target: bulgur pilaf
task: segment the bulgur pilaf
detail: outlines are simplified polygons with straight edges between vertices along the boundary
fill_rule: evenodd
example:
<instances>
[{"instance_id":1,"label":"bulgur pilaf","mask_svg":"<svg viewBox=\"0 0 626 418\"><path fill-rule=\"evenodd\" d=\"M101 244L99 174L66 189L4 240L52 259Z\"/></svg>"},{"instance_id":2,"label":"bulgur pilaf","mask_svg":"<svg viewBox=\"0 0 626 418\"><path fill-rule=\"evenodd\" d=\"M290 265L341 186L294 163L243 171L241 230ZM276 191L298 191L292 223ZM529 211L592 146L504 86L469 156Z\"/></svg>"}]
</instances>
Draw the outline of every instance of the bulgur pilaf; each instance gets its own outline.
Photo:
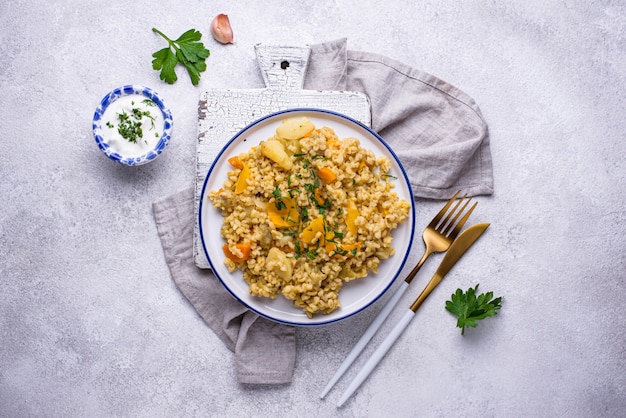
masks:
<instances>
[{"instance_id":1,"label":"bulgur pilaf","mask_svg":"<svg viewBox=\"0 0 626 418\"><path fill-rule=\"evenodd\" d=\"M310 317L317 313L329 314L340 307L339 292L345 282L365 277L371 272L377 273L379 264L394 254L392 231L409 216L410 203L398 197L394 189L394 176L390 174L391 162L385 157L376 157L372 151L362 148L358 139L350 137L339 140L333 129L325 126L317 129L307 117L286 118L276 130L276 134L247 151L227 159L232 167L221 189L209 191L209 198L225 219L220 232L226 242L223 247L226 266L230 272L240 269L252 295L273 298L281 294Z\"/></svg>"}]
</instances>

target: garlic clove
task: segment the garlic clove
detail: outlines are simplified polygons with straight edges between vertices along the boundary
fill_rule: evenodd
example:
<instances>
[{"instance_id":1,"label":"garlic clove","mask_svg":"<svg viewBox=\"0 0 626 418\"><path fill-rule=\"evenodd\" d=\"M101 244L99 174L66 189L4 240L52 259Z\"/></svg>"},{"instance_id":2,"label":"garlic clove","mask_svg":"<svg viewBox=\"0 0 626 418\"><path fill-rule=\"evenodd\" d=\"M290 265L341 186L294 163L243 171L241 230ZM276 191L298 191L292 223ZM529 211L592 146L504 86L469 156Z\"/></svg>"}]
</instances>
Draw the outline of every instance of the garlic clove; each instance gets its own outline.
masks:
<instances>
[{"instance_id":1,"label":"garlic clove","mask_svg":"<svg viewBox=\"0 0 626 418\"><path fill-rule=\"evenodd\" d=\"M223 44L234 43L234 39L232 29L229 20L228 16L225 14L220 14L215 17L211 23L210 29L211 33L215 40Z\"/></svg>"}]
</instances>

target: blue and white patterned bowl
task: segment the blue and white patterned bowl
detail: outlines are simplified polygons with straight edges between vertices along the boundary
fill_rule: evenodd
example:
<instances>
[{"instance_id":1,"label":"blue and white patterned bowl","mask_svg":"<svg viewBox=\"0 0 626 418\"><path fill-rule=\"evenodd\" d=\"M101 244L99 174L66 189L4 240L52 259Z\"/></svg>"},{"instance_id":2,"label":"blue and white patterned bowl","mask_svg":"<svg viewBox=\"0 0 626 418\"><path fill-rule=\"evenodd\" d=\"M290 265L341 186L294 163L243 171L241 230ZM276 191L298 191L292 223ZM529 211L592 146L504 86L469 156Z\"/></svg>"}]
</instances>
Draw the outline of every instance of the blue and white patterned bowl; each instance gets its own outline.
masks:
<instances>
[{"instance_id":1,"label":"blue and white patterned bowl","mask_svg":"<svg viewBox=\"0 0 626 418\"><path fill-rule=\"evenodd\" d=\"M108 93L101 101L94 114L92 125L93 132L95 140L98 146L108 158L116 162L125 165L132 166L143 165L157 158L164 150L171 138L173 123L171 111L164 105L163 101L156 92L146 87L135 85L126 85L115 89ZM164 121L162 131L159 139L154 147L146 153L140 156L126 156L114 151L105 140L103 137L102 122L102 118L108 106L121 97L136 94L142 95L153 101L158 107L162 113Z\"/></svg>"}]
</instances>

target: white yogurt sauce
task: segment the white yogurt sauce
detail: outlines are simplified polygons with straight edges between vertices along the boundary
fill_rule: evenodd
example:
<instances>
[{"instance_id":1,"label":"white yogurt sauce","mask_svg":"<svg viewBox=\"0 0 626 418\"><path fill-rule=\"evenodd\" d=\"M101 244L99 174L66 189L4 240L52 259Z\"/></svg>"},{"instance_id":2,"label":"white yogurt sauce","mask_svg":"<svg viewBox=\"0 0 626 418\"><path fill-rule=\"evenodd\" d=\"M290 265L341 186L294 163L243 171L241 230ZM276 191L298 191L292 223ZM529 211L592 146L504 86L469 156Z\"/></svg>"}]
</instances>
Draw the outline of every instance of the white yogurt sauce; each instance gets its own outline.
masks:
<instances>
[{"instance_id":1,"label":"white yogurt sauce","mask_svg":"<svg viewBox=\"0 0 626 418\"><path fill-rule=\"evenodd\" d=\"M110 146L111 150L125 157L138 157L145 154L154 148L161 137L164 127L164 117L159 107L147 97L139 94L133 94L120 97L109 105L102 116L101 123L103 141ZM141 127L141 137L137 128L123 129L138 121ZM125 138L120 132L120 125L123 132L127 132ZM126 122L120 119L120 114L122 119L127 118Z\"/></svg>"}]
</instances>

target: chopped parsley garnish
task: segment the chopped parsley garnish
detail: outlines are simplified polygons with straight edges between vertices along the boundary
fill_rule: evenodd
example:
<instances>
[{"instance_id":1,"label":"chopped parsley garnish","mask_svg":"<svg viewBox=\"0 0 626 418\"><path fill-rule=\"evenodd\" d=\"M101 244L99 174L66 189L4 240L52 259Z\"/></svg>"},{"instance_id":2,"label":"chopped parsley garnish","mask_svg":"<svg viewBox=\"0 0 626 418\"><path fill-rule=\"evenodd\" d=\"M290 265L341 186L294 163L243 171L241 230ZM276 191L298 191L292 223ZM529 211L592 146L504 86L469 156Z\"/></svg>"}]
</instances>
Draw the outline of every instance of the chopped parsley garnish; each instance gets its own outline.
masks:
<instances>
[{"instance_id":1,"label":"chopped parsley garnish","mask_svg":"<svg viewBox=\"0 0 626 418\"><path fill-rule=\"evenodd\" d=\"M143 111L138 108L132 108L130 116L126 111L117 114L118 118L118 125L117 129L119 134L130 142L133 143L137 143L137 138L143 138L142 120L144 116L152 121L152 128L154 128L154 118L149 111Z\"/></svg>"},{"instance_id":2,"label":"chopped parsley garnish","mask_svg":"<svg viewBox=\"0 0 626 418\"><path fill-rule=\"evenodd\" d=\"M301 255L301 248L300 241L296 240L294 244L296 252L295 251L294 257L295 259L299 259Z\"/></svg>"},{"instance_id":3,"label":"chopped parsley garnish","mask_svg":"<svg viewBox=\"0 0 626 418\"><path fill-rule=\"evenodd\" d=\"M272 193L272 194L276 200L278 200L282 199L282 194L280 188L277 186L275 186L275 188Z\"/></svg>"},{"instance_id":4,"label":"chopped parsley garnish","mask_svg":"<svg viewBox=\"0 0 626 418\"><path fill-rule=\"evenodd\" d=\"M275 199L275 203L274 201L277 210L281 210L287 208L286 204L282 201L283 196L278 186L277 185L272 193Z\"/></svg>"},{"instance_id":5,"label":"chopped parsley garnish","mask_svg":"<svg viewBox=\"0 0 626 418\"><path fill-rule=\"evenodd\" d=\"M302 222L307 222L309 219L308 211L307 208L303 207L301 209L300 218Z\"/></svg>"}]
</instances>

